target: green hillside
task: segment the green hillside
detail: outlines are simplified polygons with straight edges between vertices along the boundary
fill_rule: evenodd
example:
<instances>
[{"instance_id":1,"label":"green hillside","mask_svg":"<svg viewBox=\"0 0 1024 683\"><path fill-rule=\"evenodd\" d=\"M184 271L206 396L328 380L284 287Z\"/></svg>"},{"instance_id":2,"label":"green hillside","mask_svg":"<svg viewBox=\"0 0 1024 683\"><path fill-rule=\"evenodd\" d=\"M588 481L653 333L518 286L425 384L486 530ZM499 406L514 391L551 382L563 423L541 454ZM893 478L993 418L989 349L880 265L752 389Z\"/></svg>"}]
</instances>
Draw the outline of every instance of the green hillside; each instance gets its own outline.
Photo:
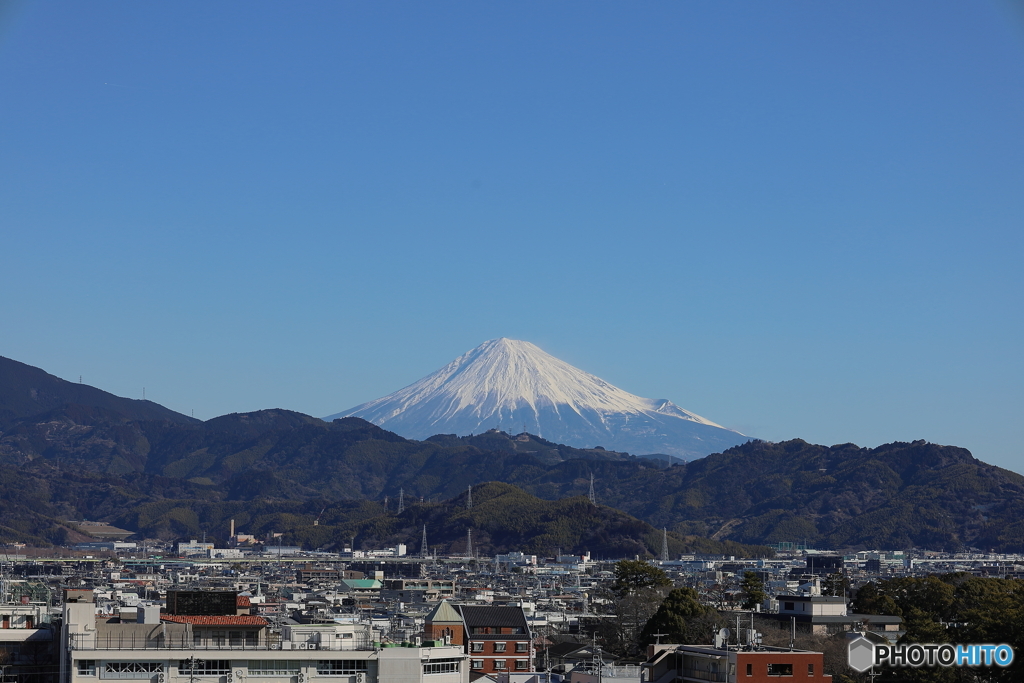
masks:
<instances>
[{"instance_id":1,"label":"green hillside","mask_svg":"<svg viewBox=\"0 0 1024 683\"><path fill-rule=\"evenodd\" d=\"M574 449L527 434L515 436L496 431L468 437L439 435L423 441L408 440L355 417L327 422L285 409L226 415L202 423L168 418L160 407L139 420L136 402L102 404L98 399L91 404L67 403L8 420L0 424L0 538L59 543L75 533L59 521L86 518L110 521L147 534L169 537L206 532L216 535L227 515L307 515L326 507L341 517L329 526L384 542L405 534L401 521L379 516L384 498L424 501L417 514L462 495L468 486L498 481L513 485L536 498L559 504L586 495L593 475L600 509L614 508L657 529L665 527L683 537L756 544L790 541L830 548L899 548L1024 550L1024 476L979 462L965 449L922 442L888 444L869 450L850 444L827 447L796 440L782 443L752 442L682 465L598 449ZM530 527L541 543L589 544L629 555L626 536L650 550L644 531L614 533L606 540L566 536L553 521L551 528ZM16 382L0 386L0 406L19 406L19 412L36 410L24 401L26 372ZM482 538L502 549L524 541L508 529L494 535L481 523ZM288 518L274 516L273 529L284 530ZM330 541L312 536L302 542L320 546Z\"/></svg>"}]
</instances>

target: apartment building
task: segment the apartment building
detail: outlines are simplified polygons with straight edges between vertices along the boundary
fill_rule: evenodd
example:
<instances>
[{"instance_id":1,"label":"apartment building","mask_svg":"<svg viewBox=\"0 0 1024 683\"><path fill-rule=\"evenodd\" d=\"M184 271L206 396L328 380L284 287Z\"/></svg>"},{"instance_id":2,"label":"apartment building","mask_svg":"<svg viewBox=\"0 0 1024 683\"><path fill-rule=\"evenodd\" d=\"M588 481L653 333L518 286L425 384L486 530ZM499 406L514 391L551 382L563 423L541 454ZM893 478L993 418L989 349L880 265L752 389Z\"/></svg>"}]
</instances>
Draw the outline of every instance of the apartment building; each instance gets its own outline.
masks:
<instances>
[{"instance_id":1,"label":"apartment building","mask_svg":"<svg viewBox=\"0 0 1024 683\"><path fill-rule=\"evenodd\" d=\"M157 606L140 606L135 623L98 615L93 602L79 601L64 604L65 633L61 648L60 683L99 683L104 680L139 681L153 683L313 683L469 683L468 658L462 647L428 644L383 645L374 641L371 628L363 624L327 624L286 626L281 633L271 633L266 620L253 615L161 615Z\"/></svg>"}]
</instances>

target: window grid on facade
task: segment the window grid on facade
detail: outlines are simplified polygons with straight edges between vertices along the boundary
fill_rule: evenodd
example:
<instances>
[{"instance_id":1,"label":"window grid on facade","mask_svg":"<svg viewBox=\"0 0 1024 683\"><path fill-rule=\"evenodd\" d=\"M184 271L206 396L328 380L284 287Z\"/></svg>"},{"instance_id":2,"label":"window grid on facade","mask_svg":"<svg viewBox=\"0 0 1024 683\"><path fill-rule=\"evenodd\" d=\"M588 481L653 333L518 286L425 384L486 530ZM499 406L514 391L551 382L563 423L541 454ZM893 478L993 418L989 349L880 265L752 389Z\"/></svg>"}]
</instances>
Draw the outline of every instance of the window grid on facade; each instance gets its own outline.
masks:
<instances>
[{"instance_id":1,"label":"window grid on facade","mask_svg":"<svg viewBox=\"0 0 1024 683\"><path fill-rule=\"evenodd\" d=\"M516 670L527 670L529 664L527 660L516 660L515 666Z\"/></svg>"},{"instance_id":2,"label":"window grid on facade","mask_svg":"<svg viewBox=\"0 0 1024 683\"><path fill-rule=\"evenodd\" d=\"M483 669L484 665L484 660L480 659L475 659L471 661L471 669Z\"/></svg>"},{"instance_id":3,"label":"window grid on facade","mask_svg":"<svg viewBox=\"0 0 1024 683\"><path fill-rule=\"evenodd\" d=\"M494 660L494 668L497 670L502 670L506 669L506 660Z\"/></svg>"},{"instance_id":4,"label":"window grid on facade","mask_svg":"<svg viewBox=\"0 0 1024 683\"><path fill-rule=\"evenodd\" d=\"M494 651L497 652L505 652L506 650L506 643L500 643L496 642L495 644L494 642Z\"/></svg>"},{"instance_id":5,"label":"window grid on facade","mask_svg":"<svg viewBox=\"0 0 1024 683\"><path fill-rule=\"evenodd\" d=\"M427 661L423 666L423 674L435 674L458 673L460 659L454 658Z\"/></svg>"},{"instance_id":6,"label":"window grid on facade","mask_svg":"<svg viewBox=\"0 0 1024 683\"><path fill-rule=\"evenodd\" d=\"M294 676L299 674L301 664L297 661L279 660L254 660L248 662L248 675L253 676Z\"/></svg>"},{"instance_id":7,"label":"window grid on facade","mask_svg":"<svg viewBox=\"0 0 1024 683\"><path fill-rule=\"evenodd\" d=\"M83 676L96 676L96 660L77 660L77 674Z\"/></svg>"},{"instance_id":8,"label":"window grid on facade","mask_svg":"<svg viewBox=\"0 0 1024 683\"><path fill-rule=\"evenodd\" d=\"M161 673L165 670L162 662L107 662L104 667L103 672L103 678L114 679L146 679L151 678L154 673Z\"/></svg>"},{"instance_id":9,"label":"window grid on facade","mask_svg":"<svg viewBox=\"0 0 1024 683\"><path fill-rule=\"evenodd\" d=\"M194 660L181 660L179 663L179 672L183 675L206 676L222 676L231 673L230 661L226 660L204 660L196 659Z\"/></svg>"},{"instance_id":10,"label":"window grid on facade","mask_svg":"<svg viewBox=\"0 0 1024 683\"><path fill-rule=\"evenodd\" d=\"M317 673L321 675L352 675L368 671L368 666L366 660L319 660L317 663Z\"/></svg>"},{"instance_id":11,"label":"window grid on facade","mask_svg":"<svg viewBox=\"0 0 1024 683\"><path fill-rule=\"evenodd\" d=\"M768 669L767 676L793 676L793 665L790 663L785 663L783 664L768 664Z\"/></svg>"},{"instance_id":12,"label":"window grid on facade","mask_svg":"<svg viewBox=\"0 0 1024 683\"><path fill-rule=\"evenodd\" d=\"M515 652L519 653L528 652L528 643L524 642L516 642Z\"/></svg>"},{"instance_id":13,"label":"window grid on facade","mask_svg":"<svg viewBox=\"0 0 1024 683\"><path fill-rule=\"evenodd\" d=\"M813 662L808 664L808 669L807 674L810 678L814 676L814 666Z\"/></svg>"},{"instance_id":14,"label":"window grid on facade","mask_svg":"<svg viewBox=\"0 0 1024 683\"><path fill-rule=\"evenodd\" d=\"M471 647L472 652L483 652L484 647L484 643L480 642L473 642Z\"/></svg>"}]
</instances>

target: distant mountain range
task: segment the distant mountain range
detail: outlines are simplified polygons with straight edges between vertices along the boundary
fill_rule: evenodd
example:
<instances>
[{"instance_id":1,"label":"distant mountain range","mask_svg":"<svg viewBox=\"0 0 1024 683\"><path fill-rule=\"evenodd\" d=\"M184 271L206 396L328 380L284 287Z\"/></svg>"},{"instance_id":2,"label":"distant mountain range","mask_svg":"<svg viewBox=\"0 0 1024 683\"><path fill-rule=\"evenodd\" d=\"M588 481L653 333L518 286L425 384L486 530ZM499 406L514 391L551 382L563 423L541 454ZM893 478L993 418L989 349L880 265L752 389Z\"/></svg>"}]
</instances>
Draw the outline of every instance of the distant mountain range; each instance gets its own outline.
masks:
<instances>
[{"instance_id":1,"label":"distant mountain range","mask_svg":"<svg viewBox=\"0 0 1024 683\"><path fill-rule=\"evenodd\" d=\"M780 443L752 441L686 464L667 467L663 462L602 449L578 449L525 433L514 435L492 429L473 436L436 435L421 441L409 440L356 417L329 422L283 409L226 415L201 423L151 403L121 399L89 387L63 382L37 369L7 361L17 376L0 384L0 406L14 406L0 425L0 540L65 543L84 537L67 519L104 520L149 537L226 536L226 519L234 518L243 532L285 531L286 541L317 547L354 533L367 547L401 540L418 544L421 523L435 530L432 542L456 550L468 523L481 530L481 550L511 549L592 551L606 556L660 551L656 530L667 526L672 547L716 552L753 551L749 545L792 541L821 547L967 549L1024 552L1024 476L980 462L963 449L918 441L865 449L849 444L824 448L797 440ZM471 518L461 514L458 501L470 485L503 502L492 507L474 505ZM40 402L35 380L57 387ZM590 506L585 497L593 475L598 506ZM400 491L407 508L400 516L395 514ZM323 521L315 528L311 521L326 507Z\"/></svg>"},{"instance_id":2,"label":"distant mountain range","mask_svg":"<svg viewBox=\"0 0 1024 683\"><path fill-rule=\"evenodd\" d=\"M548 354L529 342L503 338L487 341L441 369L392 394L329 416L325 420L355 415L408 438L421 439L444 432L459 435L477 434L493 428L528 431L552 441L582 448L601 447L638 454L666 454L692 460L749 441L748 437L683 409L665 399L649 399L635 396Z\"/></svg>"}]
</instances>

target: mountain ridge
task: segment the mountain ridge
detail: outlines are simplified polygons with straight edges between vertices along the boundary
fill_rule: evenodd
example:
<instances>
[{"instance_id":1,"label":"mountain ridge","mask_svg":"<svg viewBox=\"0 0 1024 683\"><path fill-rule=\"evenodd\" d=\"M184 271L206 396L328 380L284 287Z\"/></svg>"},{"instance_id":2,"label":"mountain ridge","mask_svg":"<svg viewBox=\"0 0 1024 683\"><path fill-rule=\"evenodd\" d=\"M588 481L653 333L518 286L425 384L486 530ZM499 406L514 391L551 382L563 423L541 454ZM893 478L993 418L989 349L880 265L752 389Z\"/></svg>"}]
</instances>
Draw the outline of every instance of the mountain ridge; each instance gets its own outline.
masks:
<instances>
[{"instance_id":1,"label":"mountain ridge","mask_svg":"<svg viewBox=\"0 0 1024 683\"><path fill-rule=\"evenodd\" d=\"M74 404L107 409L133 419L161 419L182 423L199 423L196 419L178 413L152 401L123 398L89 385L72 383L50 374L38 368L0 355L0 424L42 413L66 405Z\"/></svg>"},{"instance_id":2,"label":"mountain ridge","mask_svg":"<svg viewBox=\"0 0 1024 683\"><path fill-rule=\"evenodd\" d=\"M919 441L861 448L853 444L823 446L795 440L778 443L751 441L685 464L671 464L599 448L579 449L526 433L512 434L494 430L470 436L437 434L423 441L411 440L353 416L329 422L296 412L279 409L225 415L206 421L139 420L105 407L66 404L0 425L0 539L41 539L63 543L77 533L59 520L88 518L127 526L126 515L144 506L153 519L131 528L173 534L218 530L210 526L214 510L265 510L267 514L284 515L324 501L377 516L384 498L423 499L425 504L456 498L469 487L499 480L549 502L585 496L593 478L598 503L679 535L751 544L802 541L828 548L922 548L957 551L972 548L1010 552L1024 552L1024 476L979 461L966 449ZM7 400L3 393L24 388L0 385L0 402Z\"/></svg>"}]
</instances>

